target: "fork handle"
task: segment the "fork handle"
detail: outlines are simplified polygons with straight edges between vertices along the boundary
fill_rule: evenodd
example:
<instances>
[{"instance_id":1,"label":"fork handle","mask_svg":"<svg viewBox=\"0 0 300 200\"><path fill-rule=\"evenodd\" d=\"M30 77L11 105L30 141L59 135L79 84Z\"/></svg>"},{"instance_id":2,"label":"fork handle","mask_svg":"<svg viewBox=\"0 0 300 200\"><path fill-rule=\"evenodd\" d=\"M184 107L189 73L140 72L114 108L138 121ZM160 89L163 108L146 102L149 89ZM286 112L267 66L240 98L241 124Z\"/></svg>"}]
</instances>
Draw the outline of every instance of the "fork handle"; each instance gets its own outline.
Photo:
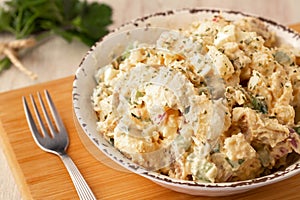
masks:
<instances>
[{"instance_id":1,"label":"fork handle","mask_svg":"<svg viewBox=\"0 0 300 200\"><path fill-rule=\"evenodd\" d=\"M61 158L64 164L67 169L75 187L77 192L80 199L81 200L96 200L96 198L92 191L88 185L78 169L75 164L69 156L65 153L64 154L60 154L60 158Z\"/></svg>"}]
</instances>

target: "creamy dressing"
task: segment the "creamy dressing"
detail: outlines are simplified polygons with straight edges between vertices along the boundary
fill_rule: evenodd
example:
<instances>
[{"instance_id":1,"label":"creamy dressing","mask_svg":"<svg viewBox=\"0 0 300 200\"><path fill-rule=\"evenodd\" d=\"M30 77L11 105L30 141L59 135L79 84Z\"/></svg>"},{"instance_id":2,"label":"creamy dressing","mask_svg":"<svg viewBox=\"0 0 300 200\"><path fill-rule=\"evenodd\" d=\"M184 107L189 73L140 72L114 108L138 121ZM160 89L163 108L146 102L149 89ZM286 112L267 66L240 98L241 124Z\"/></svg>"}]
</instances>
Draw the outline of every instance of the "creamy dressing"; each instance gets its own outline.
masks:
<instances>
[{"instance_id":1,"label":"creamy dressing","mask_svg":"<svg viewBox=\"0 0 300 200\"><path fill-rule=\"evenodd\" d=\"M300 151L300 138L296 131L300 131L300 127L295 119L295 109L299 104L300 71L293 48L288 46L276 47L276 37L258 19L246 18L231 22L218 15L211 19L192 23L189 29L163 32L155 44L136 43L113 62L100 68L95 75L98 84L94 91L92 98L94 109L98 117L97 128L99 132L126 156L147 169L159 172L168 176L180 179L207 182L222 182L251 179L270 173L270 169L276 169Z\"/></svg>"}]
</instances>

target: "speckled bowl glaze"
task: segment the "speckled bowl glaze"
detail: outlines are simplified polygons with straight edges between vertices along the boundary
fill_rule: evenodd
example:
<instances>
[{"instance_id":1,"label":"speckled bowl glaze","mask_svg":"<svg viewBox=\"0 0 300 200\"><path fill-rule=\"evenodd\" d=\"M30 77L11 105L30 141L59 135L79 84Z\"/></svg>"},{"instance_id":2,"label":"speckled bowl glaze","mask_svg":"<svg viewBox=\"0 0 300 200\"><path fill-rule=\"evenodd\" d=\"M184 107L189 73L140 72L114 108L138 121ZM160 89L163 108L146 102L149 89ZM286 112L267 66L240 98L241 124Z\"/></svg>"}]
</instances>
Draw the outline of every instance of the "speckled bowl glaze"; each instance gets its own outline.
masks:
<instances>
[{"instance_id":1,"label":"speckled bowl glaze","mask_svg":"<svg viewBox=\"0 0 300 200\"><path fill-rule=\"evenodd\" d=\"M193 8L174 11L161 12L137 19L126 24L114 30L92 47L82 61L76 73L73 85L73 104L75 120L79 125L79 130L80 134L88 139L91 145L86 145L87 149L94 149L91 153L100 160L102 160L96 152L100 151L116 163L128 170L149 179L162 186L176 191L193 195L214 196L224 196L244 192L256 188L278 182L293 176L300 172L300 160L283 171L279 171L273 174L251 180L225 183L202 183L190 181L177 180L154 172L148 171L132 162L123 155L102 137L96 130L96 116L93 110L91 102L91 96L96 84L94 79L94 75L97 69L109 63L113 59L114 55L120 55L129 43L136 40L143 42L154 42L162 30L167 29L175 29L187 27L189 23L202 19L211 18L221 12L224 17L228 19L233 20L250 15L235 11L200 8ZM273 31L277 34L279 43L284 42L300 48L300 35L286 27L273 21L258 16L254 16L265 22L269 30ZM151 27L160 27L155 29Z\"/></svg>"}]
</instances>

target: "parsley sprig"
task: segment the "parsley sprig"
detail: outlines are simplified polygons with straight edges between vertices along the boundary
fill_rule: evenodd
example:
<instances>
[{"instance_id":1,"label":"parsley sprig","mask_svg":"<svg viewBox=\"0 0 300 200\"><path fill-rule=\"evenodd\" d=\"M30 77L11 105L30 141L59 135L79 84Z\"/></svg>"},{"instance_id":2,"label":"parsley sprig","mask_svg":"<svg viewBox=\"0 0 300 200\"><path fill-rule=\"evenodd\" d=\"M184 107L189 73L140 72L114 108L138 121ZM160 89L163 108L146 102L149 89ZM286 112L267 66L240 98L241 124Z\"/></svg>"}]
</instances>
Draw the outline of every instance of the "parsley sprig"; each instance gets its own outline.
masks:
<instances>
[{"instance_id":1,"label":"parsley sprig","mask_svg":"<svg viewBox=\"0 0 300 200\"><path fill-rule=\"evenodd\" d=\"M13 34L17 40L34 36L34 38L38 40L50 35L53 34L59 35L68 41L72 41L74 39L81 41L89 46L93 45L95 42L108 33L108 27L112 22L112 11L111 7L105 4L96 2L88 3L87 1L75 0L9 0L11 1L6 1L2 7L0 7L0 32L8 32ZM8 68L9 63L6 57L0 60L1 65L0 69Z\"/></svg>"}]
</instances>

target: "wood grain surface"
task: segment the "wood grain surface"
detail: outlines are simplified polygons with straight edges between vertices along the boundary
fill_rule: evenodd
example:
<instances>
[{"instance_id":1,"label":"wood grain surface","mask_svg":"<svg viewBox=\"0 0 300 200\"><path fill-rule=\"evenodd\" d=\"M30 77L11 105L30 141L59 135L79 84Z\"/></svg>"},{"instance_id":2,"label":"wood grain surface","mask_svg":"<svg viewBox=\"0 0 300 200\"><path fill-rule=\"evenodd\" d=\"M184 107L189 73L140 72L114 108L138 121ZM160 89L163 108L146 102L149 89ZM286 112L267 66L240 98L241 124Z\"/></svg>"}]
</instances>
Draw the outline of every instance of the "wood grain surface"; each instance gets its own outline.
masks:
<instances>
[{"instance_id":1,"label":"wood grain surface","mask_svg":"<svg viewBox=\"0 0 300 200\"><path fill-rule=\"evenodd\" d=\"M103 164L94 158L84 147L77 133L73 119L71 94L73 77L68 77L61 79L24 88L3 93L0 96L0 143L4 150L18 185L22 193L23 199L78 199L75 189L63 164L58 157L43 151L35 144L27 125L22 105L22 96L28 97L30 93L34 94L38 91L42 92L45 88L50 92L69 133L70 137L70 145L68 150L69 154L76 164L88 183L99 199L172 199L176 200L183 199L222 199L226 200L233 199L264 199L268 200L275 199L300 199L300 175L297 175L287 180L240 194L232 196L215 198L213 197L202 197L192 196L175 192L162 187L138 175L131 173L117 171ZM300 24L291 26L294 29L300 31Z\"/></svg>"}]
</instances>

